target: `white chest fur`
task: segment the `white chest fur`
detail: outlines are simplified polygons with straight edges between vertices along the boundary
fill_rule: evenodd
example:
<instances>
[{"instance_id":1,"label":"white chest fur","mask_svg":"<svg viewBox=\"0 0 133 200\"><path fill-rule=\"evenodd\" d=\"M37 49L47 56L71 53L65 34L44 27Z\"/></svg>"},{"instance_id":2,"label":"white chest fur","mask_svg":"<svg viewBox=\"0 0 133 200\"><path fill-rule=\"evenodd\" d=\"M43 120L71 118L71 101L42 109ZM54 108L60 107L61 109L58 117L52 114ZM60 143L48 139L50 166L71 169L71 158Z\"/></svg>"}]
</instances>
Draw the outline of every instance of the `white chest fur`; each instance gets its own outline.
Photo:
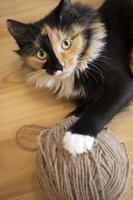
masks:
<instances>
[{"instance_id":1,"label":"white chest fur","mask_svg":"<svg viewBox=\"0 0 133 200\"><path fill-rule=\"evenodd\" d=\"M74 74L70 76L66 76L62 75L52 76L46 73L46 72L42 70L40 71L33 72L28 75L28 83L30 83L35 84L37 88L46 88L53 92L53 93L57 93L57 97L62 98L68 98L66 99L72 98L78 96L83 96L84 94L84 89L82 88L76 90L74 87Z\"/></svg>"}]
</instances>

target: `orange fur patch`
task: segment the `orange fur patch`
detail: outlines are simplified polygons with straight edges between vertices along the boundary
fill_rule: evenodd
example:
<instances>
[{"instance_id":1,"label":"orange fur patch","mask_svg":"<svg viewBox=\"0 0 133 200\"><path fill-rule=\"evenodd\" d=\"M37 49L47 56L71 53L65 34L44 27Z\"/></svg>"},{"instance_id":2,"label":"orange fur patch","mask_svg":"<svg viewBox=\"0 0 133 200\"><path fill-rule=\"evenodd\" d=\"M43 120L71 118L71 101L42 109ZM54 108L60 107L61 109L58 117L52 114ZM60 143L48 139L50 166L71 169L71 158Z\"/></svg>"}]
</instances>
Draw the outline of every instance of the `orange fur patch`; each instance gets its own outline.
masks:
<instances>
[{"instance_id":1,"label":"orange fur patch","mask_svg":"<svg viewBox=\"0 0 133 200\"><path fill-rule=\"evenodd\" d=\"M24 60L28 65L34 69L38 70L42 69L43 66L46 61L47 60L40 60L35 56L26 56L25 55Z\"/></svg>"},{"instance_id":2,"label":"orange fur patch","mask_svg":"<svg viewBox=\"0 0 133 200\"><path fill-rule=\"evenodd\" d=\"M35 55L25 55L23 58L26 63L31 67L36 70L38 70L42 69L43 65L45 64L47 59L45 60L40 60L40 59L35 56L37 55L33 56ZM38 48L40 48L40 43L38 37L34 42L34 46ZM46 33L46 29L42 29L42 30L41 34L45 35Z\"/></svg>"},{"instance_id":3,"label":"orange fur patch","mask_svg":"<svg viewBox=\"0 0 133 200\"><path fill-rule=\"evenodd\" d=\"M41 31L41 35L43 36L47 34L46 29L44 26Z\"/></svg>"},{"instance_id":4,"label":"orange fur patch","mask_svg":"<svg viewBox=\"0 0 133 200\"><path fill-rule=\"evenodd\" d=\"M65 67L66 68L70 68L68 67L74 66L77 64L77 60L80 52L83 50L84 46L84 41L81 33L83 32L84 28L79 26L73 26L69 32L62 32L59 30L55 28L53 29L48 26L45 26L46 31L48 35L50 41L55 54L59 61L60 61L61 65ZM62 43L64 39L69 38L67 37L71 37L72 39L72 45L70 49L66 50L62 49L61 44Z\"/></svg>"}]
</instances>

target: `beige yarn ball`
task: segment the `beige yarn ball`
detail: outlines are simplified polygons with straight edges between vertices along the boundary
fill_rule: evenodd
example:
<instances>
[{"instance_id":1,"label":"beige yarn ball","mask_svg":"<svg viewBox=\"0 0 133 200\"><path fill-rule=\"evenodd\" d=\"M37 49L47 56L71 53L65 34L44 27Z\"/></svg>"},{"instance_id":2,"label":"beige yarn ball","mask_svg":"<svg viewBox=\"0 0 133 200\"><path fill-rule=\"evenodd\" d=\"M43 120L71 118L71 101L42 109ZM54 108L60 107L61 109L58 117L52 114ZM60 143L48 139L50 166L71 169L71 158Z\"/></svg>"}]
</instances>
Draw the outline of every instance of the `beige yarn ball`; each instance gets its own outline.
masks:
<instances>
[{"instance_id":1,"label":"beige yarn ball","mask_svg":"<svg viewBox=\"0 0 133 200\"><path fill-rule=\"evenodd\" d=\"M44 200L120 200L124 199L128 179L129 169L129 163L127 155L124 146L118 142L118 141L113 135L110 130L105 129L99 135L97 139L96 143L91 151L75 157L71 155L63 149L62 141L64 136L65 131L77 120L74 116L64 120L64 121L56 127L51 129L47 129L42 132L39 138L39 148L37 158L37 169L39 181L43 190L44 194Z\"/></svg>"}]
</instances>

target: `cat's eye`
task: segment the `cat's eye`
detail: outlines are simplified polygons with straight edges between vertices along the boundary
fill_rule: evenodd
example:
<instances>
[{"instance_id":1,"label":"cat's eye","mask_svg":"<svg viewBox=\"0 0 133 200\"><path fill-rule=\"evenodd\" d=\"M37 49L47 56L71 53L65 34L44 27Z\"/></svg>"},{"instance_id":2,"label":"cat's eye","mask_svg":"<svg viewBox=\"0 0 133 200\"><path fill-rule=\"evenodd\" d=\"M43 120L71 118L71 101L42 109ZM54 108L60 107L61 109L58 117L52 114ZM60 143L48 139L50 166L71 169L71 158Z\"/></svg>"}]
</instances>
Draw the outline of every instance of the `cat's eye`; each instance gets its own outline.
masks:
<instances>
[{"instance_id":1,"label":"cat's eye","mask_svg":"<svg viewBox=\"0 0 133 200\"><path fill-rule=\"evenodd\" d=\"M71 38L67 38L64 40L63 41L61 45L64 50L67 50L71 48L72 44L72 39Z\"/></svg>"},{"instance_id":2,"label":"cat's eye","mask_svg":"<svg viewBox=\"0 0 133 200\"><path fill-rule=\"evenodd\" d=\"M45 51L41 50L39 50L36 55L38 59L42 60L46 60L47 58L47 53Z\"/></svg>"}]
</instances>

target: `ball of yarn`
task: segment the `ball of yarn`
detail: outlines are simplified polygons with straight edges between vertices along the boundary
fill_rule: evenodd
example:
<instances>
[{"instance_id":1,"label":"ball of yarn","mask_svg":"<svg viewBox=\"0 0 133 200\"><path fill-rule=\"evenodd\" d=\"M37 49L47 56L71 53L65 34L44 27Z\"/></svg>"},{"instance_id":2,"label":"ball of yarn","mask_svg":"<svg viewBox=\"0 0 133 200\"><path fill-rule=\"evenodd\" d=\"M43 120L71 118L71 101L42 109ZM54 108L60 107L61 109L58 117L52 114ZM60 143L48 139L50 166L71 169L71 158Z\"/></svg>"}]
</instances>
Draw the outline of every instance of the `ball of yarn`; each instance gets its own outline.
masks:
<instances>
[{"instance_id":1,"label":"ball of yarn","mask_svg":"<svg viewBox=\"0 0 133 200\"><path fill-rule=\"evenodd\" d=\"M124 198L125 193L128 179L129 167L129 163L127 155L124 146L118 142L118 141L111 132L109 129L105 129L99 134L95 144L92 150L77 156L76 157L70 154L63 147L62 143L64 135L67 130L78 118L73 117L69 117L57 126L51 129L47 129L42 132L39 138L39 148L37 156L37 169L39 181L41 186L43 190L45 200L120 200Z\"/></svg>"}]
</instances>

